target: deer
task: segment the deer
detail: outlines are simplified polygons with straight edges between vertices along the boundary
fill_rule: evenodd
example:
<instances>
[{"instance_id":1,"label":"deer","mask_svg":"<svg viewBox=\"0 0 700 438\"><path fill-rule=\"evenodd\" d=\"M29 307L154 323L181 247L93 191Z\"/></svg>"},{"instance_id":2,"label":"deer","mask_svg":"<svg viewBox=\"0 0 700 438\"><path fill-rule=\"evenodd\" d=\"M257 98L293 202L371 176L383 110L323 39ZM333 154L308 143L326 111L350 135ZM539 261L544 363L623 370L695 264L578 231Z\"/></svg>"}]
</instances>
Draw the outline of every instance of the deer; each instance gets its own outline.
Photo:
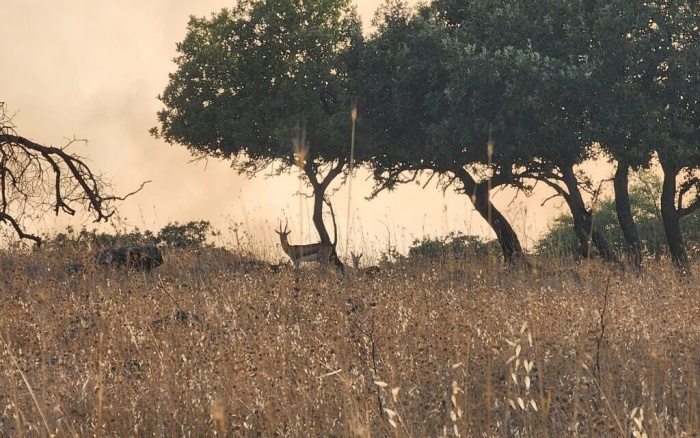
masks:
<instances>
[{"instance_id":1,"label":"deer","mask_svg":"<svg viewBox=\"0 0 700 438\"><path fill-rule=\"evenodd\" d=\"M327 266L332 250L331 246L325 245L321 242L302 245L291 245L288 241L288 235L292 232L287 229L288 224L286 224L283 230L280 222L280 227L276 232L280 237L280 242L283 250L291 259L296 269L298 269L301 262L309 262L318 261L323 266Z\"/></svg>"},{"instance_id":2,"label":"deer","mask_svg":"<svg viewBox=\"0 0 700 438\"><path fill-rule=\"evenodd\" d=\"M337 256L335 250L337 243L337 226L333 207L330 201L324 197L323 201L329 206L334 228L334 242L325 244L321 242L311 244L301 245L291 245L288 241L288 236L291 232L287 230L288 223L285 223L284 229L282 229L281 220L279 228L276 232L280 237L280 242L283 250L290 258L294 264L296 270L298 269L301 262L305 262L318 261L325 270L331 261L340 273L344 273L345 269L344 266Z\"/></svg>"},{"instance_id":3,"label":"deer","mask_svg":"<svg viewBox=\"0 0 700 438\"><path fill-rule=\"evenodd\" d=\"M365 268L360 268L360 262L363 252L358 255L351 251L351 255L353 266L356 272L360 273L362 275L369 277L373 277L377 275L381 272L380 268L377 266L372 266Z\"/></svg>"}]
</instances>

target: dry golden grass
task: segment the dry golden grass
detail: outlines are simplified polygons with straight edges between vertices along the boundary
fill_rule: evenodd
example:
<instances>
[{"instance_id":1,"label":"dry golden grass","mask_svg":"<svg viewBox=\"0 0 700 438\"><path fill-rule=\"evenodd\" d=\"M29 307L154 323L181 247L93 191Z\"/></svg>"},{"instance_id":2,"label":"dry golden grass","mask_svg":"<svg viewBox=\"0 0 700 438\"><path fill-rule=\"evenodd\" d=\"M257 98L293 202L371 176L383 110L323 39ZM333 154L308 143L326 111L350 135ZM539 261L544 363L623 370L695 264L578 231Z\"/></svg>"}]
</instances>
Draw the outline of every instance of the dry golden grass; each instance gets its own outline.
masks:
<instances>
[{"instance_id":1,"label":"dry golden grass","mask_svg":"<svg viewBox=\"0 0 700 438\"><path fill-rule=\"evenodd\" d=\"M83 274L70 278L61 267L78 256L46 252L0 255L0 410L0 436L252 436L412 436L633 436L696 436L700 426L700 308L697 284L678 278L668 263L649 266L643 276L615 272L595 262L579 267L575 275L568 269L538 271L537 275L474 262L383 266L379 278L345 279L323 277L316 265L305 266L298 281L290 268L274 274L265 265L245 264L219 251L167 253L165 265L149 274L89 267Z\"/></svg>"}]
</instances>

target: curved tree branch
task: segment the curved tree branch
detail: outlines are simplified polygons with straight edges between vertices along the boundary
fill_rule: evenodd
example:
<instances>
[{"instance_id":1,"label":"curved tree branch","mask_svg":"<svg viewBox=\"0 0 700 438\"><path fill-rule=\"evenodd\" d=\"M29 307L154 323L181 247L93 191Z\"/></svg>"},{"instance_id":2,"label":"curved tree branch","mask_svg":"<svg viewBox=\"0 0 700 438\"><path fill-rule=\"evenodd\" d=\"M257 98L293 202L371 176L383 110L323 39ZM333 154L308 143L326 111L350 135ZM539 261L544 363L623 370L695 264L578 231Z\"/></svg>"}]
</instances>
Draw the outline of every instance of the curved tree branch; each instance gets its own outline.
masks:
<instances>
[{"instance_id":1,"label":"curved tree branch","mask_svg":"<svg viewBox=\"0 0 700 438\"><path fill-rule=\"evenodd\" d=\"M15 230L17 234L20 239L29 239L35 241L39 246L41 243L41 239L37 236L30 234L24 232L22 228L15 219L11 216L3 212L0 212L0 222L9 222L10 224Z\"/></svg>"},{"instance_id":2,"label":"curved tree branch","mask_svg":"<svg viewBox=\"0 0 700 438\"><path fill-rule=\"evenodd\" d=\"M117 196L106 193L110 187L100 176L95 174L80 156L67 152L67 148L77 140L69 140L68 144L61 148L42 145L17 134L11 117L7 115L4 105L0 104L0 222L9 224L20 239L30 239L41 245L41 238L26 231L24 222L30 218L37 218L50 211L57 215L62 212L72 216L76 213L78 206L83 206L95 216L95 222L106 221L117 212L113 201L122 201L140 191L147 182L142 183L138 189L124 196Z\"/></svg>"}]
</instances>

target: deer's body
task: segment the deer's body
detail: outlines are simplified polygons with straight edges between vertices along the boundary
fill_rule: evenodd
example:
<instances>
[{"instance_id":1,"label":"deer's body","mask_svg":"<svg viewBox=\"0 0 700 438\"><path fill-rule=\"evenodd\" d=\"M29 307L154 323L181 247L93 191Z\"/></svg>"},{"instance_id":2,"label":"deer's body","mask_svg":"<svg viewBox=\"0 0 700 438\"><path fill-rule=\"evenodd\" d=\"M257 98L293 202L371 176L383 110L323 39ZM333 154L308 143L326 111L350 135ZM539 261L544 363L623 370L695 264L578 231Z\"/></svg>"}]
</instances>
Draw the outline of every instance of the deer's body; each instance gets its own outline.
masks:
<instances>
[{"instance_id":1,"label":"deer's body","mask_svg":"<svg viewBox=\"0 0 700 438\"><path fill-rule=\"evenodd\" d=\"M280 230L276 230L276 232L280 237L280 242L283 250L290 258L294 264L295 268L298 268L301 262L309 262L318 261L323 265L328 263L331 251L331 248L319 242L305 245L291 245L288 241L288 236L291 232L287 230L286 225L283 231L280 224Z\"/></svg>"}]
</instances>

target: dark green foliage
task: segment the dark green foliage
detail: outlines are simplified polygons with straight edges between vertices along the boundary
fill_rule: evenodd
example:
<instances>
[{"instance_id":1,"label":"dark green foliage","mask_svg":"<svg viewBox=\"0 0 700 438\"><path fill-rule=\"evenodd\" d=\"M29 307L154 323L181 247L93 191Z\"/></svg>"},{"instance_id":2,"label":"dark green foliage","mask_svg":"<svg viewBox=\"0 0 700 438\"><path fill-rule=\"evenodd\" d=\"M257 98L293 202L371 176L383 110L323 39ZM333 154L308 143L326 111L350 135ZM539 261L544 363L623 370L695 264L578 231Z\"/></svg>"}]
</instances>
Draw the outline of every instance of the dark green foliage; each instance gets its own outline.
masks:
<instances>
[{"instance_id":1,"label":"dark green foliage","mask_svg":"<svg viewBox=\"0 0 700 438\"><path fill-rule=\"evenodd\" d=\"M152 129L152 134L185 146L196 156L206 155L231 159L234 169L251 174L263 169L275 159L285 167L293 164L293 141L300 121L305 121L310 151L307 158L319 165L347 155L347 141L350 125L349 111L353 85L351 77L356 64L353 54L361 40L360 22L348 0L330 0L322 2L282 0L261 1L245 0L208 18L191 18L184 41L178 44L177 69L159 98L165 106L158 114L159 126Z\"/></svg>"},{"instance_id":2,"label":"dark green foliage","mask_svg":"<svg viewBox=\"0 0 700 438\"><path fill-rule=\"evenodd\" d=\"M594 76L597 90L590 94L596 98L591 111L591 128L595 140L622 165L636 168L648 166L650 155L655 154L665 174L660 206L666 238L674 264L684 273L691 273L684 241L682 219L700 206L700 197L683 202L685 188L698 182L691 176L700 166L699 125L700 107L700 77L697 73L700 63L700 13L695 2L664 0L656 2L640 2L629 0L602 1L593 21L594 36L590 60L595 67Z\"/></svg>"},{"instance_id":3,"label":"dark green foliage","mask_svg":"<svg viewBox=\"0 0 700 438\"><path fill-rule=\"evenodd\" d=\"M187 248L194 248L206 246L207 237L215 234L209 221L191 221L186 224L170 223L161 229L157 236L158 243L171 247L184 249Z\"/></svg>"},{"instance_id":4,"label":"dark green foliage","mask_svg":"<svg viewBox=\"0 0 700 438\"><path fill-rule=\"evenodd\" d=\"M501 129L503 120L516 120L516 115L536 114L530 107L519 107L513 92L522 89L532 90L532 82L527 74L538 66L537 60L510 49L493 51L485 50L477 38L465 40L447 31L441 17L427 6L412 10L403 2L392 1L386 3L374 19L379 31L365 43L362 72L363 82L359 110L371 140L367 146L377 190L392 189L398 184L414 181L414 174L424 172L437 175L444 188L451 186L457 191L468 196L478 212L489 222L502 246L505 260L511 262L522 256L522 248L509 222L489 201L488 193L490 188L518 181L511 176L512 164L501 159L506 148L499 143L494 163L490 163L487 147L490 134L515 133L515 129ZM492 176L488 185L485 179Z\"/></svg>"},{"instance_id":5,"label":"dark green foliage","mask_svg":"<svg viewBox=\"0 0 700 438\"><path fill-rule=\"evenodd\" d=\"M526 33L515 35L510 31L502 33L492 30L508 18L508 23L519 23L514 28L540 29L541 22L528 19L540 15L514 3L503 10L493 4L487 7L477 2L462 2L465 22L456 10L440 8L439 4L413 11L401 2L392 2L377 15L378 33L367 41L363 60L364 90L360 111L365 113L365 123L372 125L372 141L376 149L372 163L377 182L389 188L402 181L401 171L429 169L441 173L477 163L492 168L477 175L477 180L488 174L493 175L492 186L522 183L513 172L515 166L534 165L533 156L540 157L535 172L559 159L578 162L585 158L585 145L581 144L578 125L581 120L573 118L575 95L584 87L587 70L569 57L558 59L532 45ZM494 154L490 158L486 152L489 138L495 142ZM576 28L568 27L570 33L578 35ZM548 13L558 9L542 7ZM553 40L542 36L540 41ZM504 41L503 34L512 36Z\"/></svg>"},{"instance_id":6,"label":"dark green foliage","mask_svg":"<svg viewBox=\"0 0 700 438\"><path fill-rule=\"evenodd\" d=\"M447 236L432 238L428 236L421 239L415 239L409 251L409 258L446 259L455 259L464 260L468 258L479 257L485 257L491 254L500 255L500 248L496 241L486 241L479 236L465 235L459 232L450 232Z\"/></svg>"}]
</instances>

